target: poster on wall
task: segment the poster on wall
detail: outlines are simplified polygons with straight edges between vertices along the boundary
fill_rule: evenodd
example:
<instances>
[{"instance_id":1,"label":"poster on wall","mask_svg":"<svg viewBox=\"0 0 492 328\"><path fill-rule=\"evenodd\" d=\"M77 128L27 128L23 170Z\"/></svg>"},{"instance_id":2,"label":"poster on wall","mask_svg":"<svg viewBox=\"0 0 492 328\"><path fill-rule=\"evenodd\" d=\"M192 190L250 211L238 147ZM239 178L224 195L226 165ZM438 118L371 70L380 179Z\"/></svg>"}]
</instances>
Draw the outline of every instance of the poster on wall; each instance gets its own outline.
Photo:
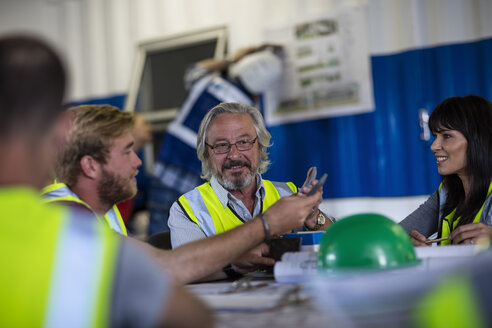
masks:
<instances>
[{"instance_id":1,"label":"poster on wall","mask_svg":"<svg viewBox=\"0 0 492 328\"><path fill-rule=\"evenodd\" d=\"M331 14L306 17L284 25L268 26L263 30L266 43L279 44L284 47L284 60L285 68L281 81L266 95L265 118L268 125L273 125L335 116L350 115L373 111L374 106L369 48L369 23L366 6L358 6L341 9Z\"/></svg>"}]
</instances>

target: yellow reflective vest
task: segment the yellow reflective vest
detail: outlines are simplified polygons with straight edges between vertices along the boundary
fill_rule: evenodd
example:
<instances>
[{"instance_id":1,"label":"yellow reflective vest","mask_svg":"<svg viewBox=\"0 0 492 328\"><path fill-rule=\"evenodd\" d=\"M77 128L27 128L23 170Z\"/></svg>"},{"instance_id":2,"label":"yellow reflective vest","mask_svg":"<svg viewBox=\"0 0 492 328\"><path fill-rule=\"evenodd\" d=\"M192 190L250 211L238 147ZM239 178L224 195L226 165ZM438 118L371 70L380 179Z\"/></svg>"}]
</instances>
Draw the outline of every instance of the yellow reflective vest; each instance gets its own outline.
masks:
<instances>
[{"instance_id":1,"label":"yellow reflective vest","mask_svg":"<svg viewBox=\"0 0 492 328\"><path fill-rule=\"evenodd\" d=\"M0 202L2 209L0 216L0 297L0 327L103 327L108 325L111 296L111 287L117 260L118 242L114 235L94 220L79 219L72 217L74 210L53 205L43 204L37 191L21 187L0 189Z\"/></svg>"},{"instance_id":2,"label":"yellow reflective vest","mask_svg":"<svg viewBox=\"0 0 492 328\"><path fill-rule=\"evenodd\" d=\"M460 218L454 219L454 215L457 209L454 209L451 213L444 217L441 208L439 214L439 219L441 223L441 237L445 238L449 236L453 230L457 227ZM487 220L492 220L492 217L487 213L483 211L485 207L489 208L490 203L492 200L491 194L492 190L492 182L490 183L488 191L486 200L474 218L473 223L484 222ZM446 191L442 187L442 183L439 188L439 192L440 206L442 206L446 200ZM451 244L451 240L448 240L441 242L441 245L446 245ZM453 228L451 230L451 224ZM489 215L489 217L485 216Z\"/></svg>"},{"instance_id":3,"label":"yellow reflective vest","mask_svg":"<svg viewBox=\"0 0 492 328\"><path fill-rule=\"evenodd\" d=\"M89 210L97 217L99 217L94 211L87 203L83 201L73 192L72 192L68 186L62 183L56 182L42 189L42 195L46 203L59 202L70 202L78 204L83 206ZM116 205L114 205L109 211L104 214L104 219L111 229L122 235L127 236L127 230L123 220L119 211Z\"/></svg>"},{"instance_id":4,"label":"yellow reflective vest","mask_svg":"<svg viewBox=\"0 0 492 328\"><path fill-rule=\"evenodd\" d=\"M455 274L445 278L430 290L417 304L414 308L413 318L412 327L433 328L460 328L464 327L483 328L487 327L486 322L486 310L481 310L487 308L481 304L480 293L476 292L473 282L464 274Z\"/></svg>"},{"instance_id":5,"label":"yellow reflective vest","mask_svg":"<svg viewBox=\"0 0 492 328\"><path fill-rule=\"evenodd\" d=\"M210 182L206 182L178 198L178 203L190 220L196 223L202 230L206 236L210 236L224 232L229 230L244 223L244 221L228 206L224 207L215 193L212 188ZM281 198L279 192L271 181L262 179L265 190L265 197L262 204L262 213L278 200ZM291 182L285 183L293 193L297 193L297 187Z\"/></svg>"}]
</instances>

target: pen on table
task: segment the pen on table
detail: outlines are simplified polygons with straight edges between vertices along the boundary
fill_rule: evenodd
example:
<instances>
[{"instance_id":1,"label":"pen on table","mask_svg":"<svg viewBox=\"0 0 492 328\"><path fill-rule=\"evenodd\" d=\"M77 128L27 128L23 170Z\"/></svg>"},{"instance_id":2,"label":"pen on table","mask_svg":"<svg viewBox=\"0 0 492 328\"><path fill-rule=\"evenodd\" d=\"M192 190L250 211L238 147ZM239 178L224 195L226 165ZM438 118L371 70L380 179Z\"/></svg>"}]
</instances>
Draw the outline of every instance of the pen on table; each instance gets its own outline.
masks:
<instances>
[{"instance_id":1,"label":"pen on table","mask_svg":"<svg viewBox=\"0 0 492 328\"><path fill-rule=\"evenodd\" d=\"M428 239L424 242L427 244L431 243L435 243L447 240L449 240L449 237L446 237L442 238L432 239Z\"/></svg>"}]
</instances>

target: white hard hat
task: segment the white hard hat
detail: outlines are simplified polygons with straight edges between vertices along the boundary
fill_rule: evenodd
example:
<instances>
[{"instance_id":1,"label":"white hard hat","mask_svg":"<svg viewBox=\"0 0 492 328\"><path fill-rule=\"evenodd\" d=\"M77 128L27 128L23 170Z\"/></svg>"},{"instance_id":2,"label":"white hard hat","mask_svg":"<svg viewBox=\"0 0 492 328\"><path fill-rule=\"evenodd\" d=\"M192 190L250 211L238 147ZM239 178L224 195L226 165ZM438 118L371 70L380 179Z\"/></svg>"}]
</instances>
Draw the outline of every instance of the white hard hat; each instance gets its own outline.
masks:
<instances>
[{"instance_id":1,"label":"white hard hat","mask_svg":"<svg viewBox=\"0 0 492 328\"><path fill-rule=\"evenodd\" d=\"M264 92L279 79L282 73L282 63L281 59L269 50L263 50L265 51L255 52L244 57L236 63L232 64L229 69L229 74L231 77L239 79L240 81L247 90L255 94Z\"/></svg>"}]
</instances>

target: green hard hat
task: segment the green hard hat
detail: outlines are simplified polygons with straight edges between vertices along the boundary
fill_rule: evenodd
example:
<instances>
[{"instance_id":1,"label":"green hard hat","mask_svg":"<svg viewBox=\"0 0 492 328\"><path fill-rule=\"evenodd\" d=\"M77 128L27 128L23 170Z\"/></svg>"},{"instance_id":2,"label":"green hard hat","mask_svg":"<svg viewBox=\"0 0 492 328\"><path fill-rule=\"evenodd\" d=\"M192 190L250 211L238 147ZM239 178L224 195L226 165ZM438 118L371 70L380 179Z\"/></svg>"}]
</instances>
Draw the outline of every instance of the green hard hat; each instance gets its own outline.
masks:
<instances>
[{"instance_id":1,"label":"green hard hat","mask_svg":"<svg viewBox=\"0 0 492 328\"><path fill-rule=\"evenodd\" d=\"M414 265L420 262L416 257L414 248L408 235L402 227L386 217L378 214L367 213L350 216L336 222L328 228L321 241L318 257L318 267L326 270L340 271L395 269Z\"/></svg>"}]
</instances>

